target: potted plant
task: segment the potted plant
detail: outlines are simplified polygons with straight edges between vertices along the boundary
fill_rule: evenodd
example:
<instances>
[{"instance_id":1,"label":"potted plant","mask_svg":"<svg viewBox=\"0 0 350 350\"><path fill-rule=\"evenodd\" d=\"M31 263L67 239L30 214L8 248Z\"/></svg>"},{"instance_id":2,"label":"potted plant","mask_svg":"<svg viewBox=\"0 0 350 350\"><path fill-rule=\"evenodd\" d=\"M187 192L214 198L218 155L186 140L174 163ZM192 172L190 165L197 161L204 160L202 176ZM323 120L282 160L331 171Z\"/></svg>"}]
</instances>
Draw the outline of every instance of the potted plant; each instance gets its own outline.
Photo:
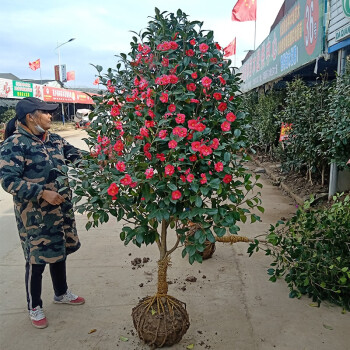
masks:
<instances>
[{"instance_id":1,"label":"potted plant","mask_svg":"<svg viewBox=\"0 0 350 350\"><path fill-rule=\"evenodd\" d=\"M119 235L126 245L131 242L138 246L156 244L159 249L157 293L140 301L132 313L134 324L140 338L150 345L159 347L178 343L189 327L189 318L183 303L168 294L167 273L171 255L178 247L182 247L182 257L187 256L190 263L202 262L201 252L205 249L205 241L215 242L216 238L231 241L237 241L238 222L245 222L249 217L252 223L260 218L249 210L256 207L261 211L259 193L250 193L255 184L259 185L244 165L249 158L245 152L249 126L245 114L239 110L240 98L235 96L239 89L240 78L230 66L231 61L223 59L223 51L214 40L212 31L202 29L203 22L189 20L187 15L180 10L175 14L155 10L155 17L151 19L146 29L133 37L130 54L121 54L115 68L109 68L106 74L102 74L103 67L97 66L100 82L106 86L106 93L102 98L96 97L96 109L90 114L91 124L86 141L92 152L70 172L70 185L74 188L76 204L85 196L84 202L79 204L78 211L87 213L88 218L87 229L108 221L110 214L126 223ZM176 235L175 243L170 247L168 237L170 233ZM196 225L196 231L188 237L190 222ZM229 232L234 239L222 237Z\"/></svg>"}]
</instances>

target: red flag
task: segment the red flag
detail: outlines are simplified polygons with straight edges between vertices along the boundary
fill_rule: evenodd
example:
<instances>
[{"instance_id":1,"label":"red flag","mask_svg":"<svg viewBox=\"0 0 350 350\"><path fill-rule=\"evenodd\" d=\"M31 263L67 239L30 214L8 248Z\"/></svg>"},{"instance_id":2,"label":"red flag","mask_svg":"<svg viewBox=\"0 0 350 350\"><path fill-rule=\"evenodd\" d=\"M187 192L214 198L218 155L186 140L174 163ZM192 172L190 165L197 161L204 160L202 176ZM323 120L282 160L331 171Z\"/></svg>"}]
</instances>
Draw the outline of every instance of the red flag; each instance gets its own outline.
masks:
<instances>
[{"instance_id":1,"label":"red flag","mask_svg":"<svg viewBox=\"0 0 350 350\"><path fill-rule=\"evenodd\" d=\"M232 21L236 21L240 22L247 21L255 21L256 19L257 5L257 0L238 0L232 11Z\"/></svg>"},{"instance_id":2,"label":"red flag","mask_svg":"<svg viewBox=\"0 0 350 350\"><path fill-rule=\"evenodd\" d=\"M228 57L234 55L236 55L236 36L232 42L230 42L230 44L228 46L224 48L224 57Z\"/></svg>"},{"instance_id":3,"label":"red flag","mask_svg":"<svg viewBox=\"0 0 350 350\"><path fill-rule=\"evenodd\" d=\"M93 81L93 85L98 85L99 83L99 78L96 78L94 82Z\"/></svg>"},{"instance_id":4,"label":"red flag","mask_svg":"<svg viewBox=\"0 0 350 350\"><path fill-rule=\"evenodd\" d=\"M35 71L36 70L40 68L40 59L35 60L37 61L29 62L29 68Z\"/></svg>"},{"instance_id":5,"label":"red flag","mask_svg":"<svg viewBox=\"0 0 350 350\"><path fill-rule=\"evenodd\" d=\"M68 71L66 75L67 81L75 80L75 71Z\"/></svg>"}]
</instances>

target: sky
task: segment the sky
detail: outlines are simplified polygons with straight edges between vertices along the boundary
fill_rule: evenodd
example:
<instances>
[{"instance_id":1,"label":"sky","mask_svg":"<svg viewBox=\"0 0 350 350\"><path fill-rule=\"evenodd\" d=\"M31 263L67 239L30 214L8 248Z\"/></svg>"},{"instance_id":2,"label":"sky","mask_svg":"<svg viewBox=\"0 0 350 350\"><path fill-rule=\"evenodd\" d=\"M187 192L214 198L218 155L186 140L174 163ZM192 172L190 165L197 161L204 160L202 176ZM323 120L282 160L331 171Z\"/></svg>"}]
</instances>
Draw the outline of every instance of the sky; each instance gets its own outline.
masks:
<instances>
[{"instance_id":1,"label":"sky","mask_svg":"<svg viewBox=\"0 0 350 350\"><path fill-rule=\"evenodd\" d=\"M92 88L97 72L91 64L103 66L105 72L109 68L114 68L117 63L116 55L129 52L130 44L133 34L130 30L138 32L145 28L156 7L161 11L176 12L179 8L188 15L190 20L199 20L204 22L202 29L214 30L214 38L222 47L226 47L236 36L237 40L237 55L229 58L239 67L248 50L254 48L254 22L232 22L231 12L237 0L210 1L206 0L103 0L99 1L85 0L62 0L58 1L48 0L0 0L0 73L11 73L22 79L54 79L54 65L58 65L58 55L62 64L66 64L67 71L75 71L76 80L66 83L66 87L87 87ZM256 31L256 48L268 35L272 24L284 0L258 0ZM37 59L41 60L41 70L32 71L27 64ZM61 43L65 44L56 49ZM72 38L76 39L67 43Z\"/></svg>"}]
</instances>

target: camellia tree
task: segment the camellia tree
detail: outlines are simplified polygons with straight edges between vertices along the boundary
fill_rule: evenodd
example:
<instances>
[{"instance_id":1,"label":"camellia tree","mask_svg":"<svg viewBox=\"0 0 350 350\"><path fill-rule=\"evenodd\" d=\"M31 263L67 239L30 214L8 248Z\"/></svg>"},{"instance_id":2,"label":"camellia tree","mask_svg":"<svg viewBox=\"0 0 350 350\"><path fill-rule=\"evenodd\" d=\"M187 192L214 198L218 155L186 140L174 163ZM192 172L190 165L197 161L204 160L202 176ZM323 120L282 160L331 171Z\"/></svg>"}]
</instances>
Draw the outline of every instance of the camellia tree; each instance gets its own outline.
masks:
<instances>
[{"instance_id":1,"label":"camellia tree","mask_svg":"<svg viewBox=\"0 0 350 350\"><path fill-rule=\"evenodd\" d=\"M74 189L78 211L87 213L88 218L87 229L108 221L110 215L126 223L119 235L126 245L131 241L138 246L156 243L160 253L158 264L158 289L156 295L142 299L132 312L134 324L140 338L148 344L159 347L178 343L189 327L189 318L182 302L168 295L167 272L171 254L177 247L182 247L182 257L187 256L190 263L201 262L206 242L224 241L234 242L248 240L236 235L239 230L238 222L255 221L260 218L250 210L256 207L261 211L259 193L251 193L259 177L253 178L244 165L248 158L246 152L249 127L245 114L239 110L240 98L235 96L239 89L239 78L230 67L231 61L223 59L223 50L214 40L212 31L202 30L202 22L188 20L187 15L180 10L175 14L155 10L155 16L144 31L134 36L129 55L121 54L115 69L109 69L102 75L102 66L96 66L101 84L106 86L106 94L100 98L95 96L96 108L90 115L92 121L87 141L92 153L69 172L70 184ZM169 240L169 232L173 234L175 239ZM191 227L193 234L187 234Z\"/></svg>"}]
</instances>

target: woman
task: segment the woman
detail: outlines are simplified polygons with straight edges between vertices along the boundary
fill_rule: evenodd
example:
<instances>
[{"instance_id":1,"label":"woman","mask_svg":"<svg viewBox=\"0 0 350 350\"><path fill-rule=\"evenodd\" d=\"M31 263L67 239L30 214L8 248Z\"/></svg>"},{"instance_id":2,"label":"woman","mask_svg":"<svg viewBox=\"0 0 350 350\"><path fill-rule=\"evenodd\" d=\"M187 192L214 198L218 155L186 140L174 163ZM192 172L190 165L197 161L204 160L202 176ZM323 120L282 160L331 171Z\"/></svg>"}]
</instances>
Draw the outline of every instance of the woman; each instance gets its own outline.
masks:
<instances>
[{"instance_id":1,"label":"woman","mask_svg":"<svg viewBox=\"0 0 350 350\"><path fill-rule=\"evenodd\" d=\"M67 255L79 249L80 243L77 235L70 190L66 186L60 190L60 186L56 180L60 174L59 169L69 161L75 161L81 157L80 151L71 145L57 134L49 133L52 117L51 113L58 108L58 104L50 104L33 97L28 97L18 102L16 106L16 117L9 122L5 131L5 139L0 149L0 180L3 188L13 195L15 215L26 262L25 269L25 277L27 300L30 319L35 328L45 328L48 324L42 308L43 306L41 298L42 276L45 266L49 264L54 291L54 303L79 305L85 302L83 298L71 293L67 286L66 277L66 259Z\"/></svg>"}]
</instances>

